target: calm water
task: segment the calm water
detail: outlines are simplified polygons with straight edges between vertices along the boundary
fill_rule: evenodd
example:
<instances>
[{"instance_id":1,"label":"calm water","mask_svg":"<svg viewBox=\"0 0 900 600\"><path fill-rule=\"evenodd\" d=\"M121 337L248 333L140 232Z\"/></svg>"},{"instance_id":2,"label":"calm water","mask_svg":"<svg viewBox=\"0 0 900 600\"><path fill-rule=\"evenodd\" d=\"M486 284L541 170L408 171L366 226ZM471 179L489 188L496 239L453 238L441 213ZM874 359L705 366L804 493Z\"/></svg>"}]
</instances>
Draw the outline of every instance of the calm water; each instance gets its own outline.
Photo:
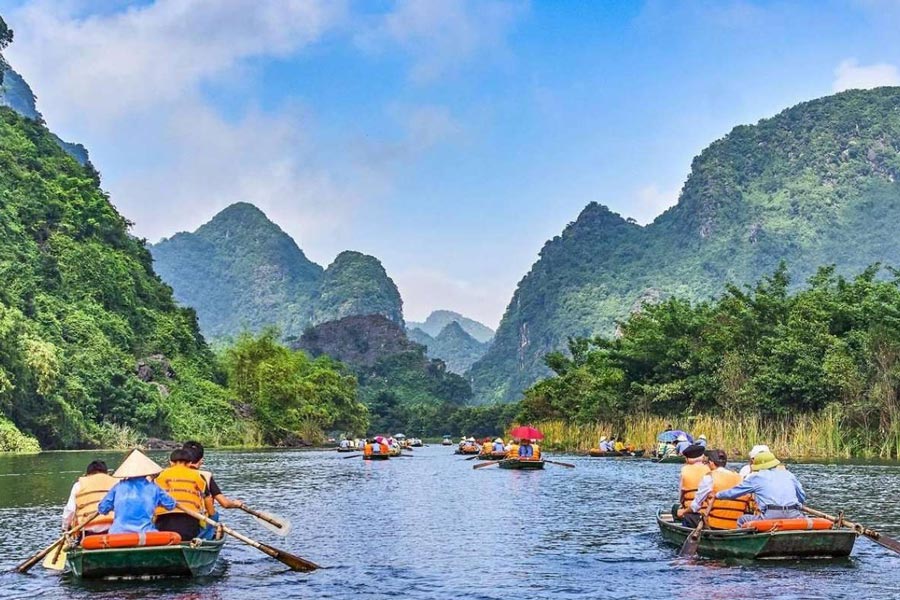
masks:
<instances>
[{"instance_id":1,"label":"calm water","mask_svg":"<svg viewBox=\"0 0 900 600\"><path fill-rule=\"evenodd\" d=\"M653 517L656 507L672 504L679 466L604 459L554 457L577 464L576 470L549 465L543 472L502 471L495 467L475 470L445 447L416 448L413 458L370 463L331 452L273 451L209 453L208 462L225 492L255 506L291 518L295 530L284 540L260 528L244 513L227 511L230 526L327 567L310 574L296 574L261 553L232 540L223 551L218 568L220 576L203 580L80 583L37 566L27 576L9 572L20 560L53 541L69 486L94 453L55 453L26 457L0 456L0 597L67 598L384 598L596 598L604 595L616 598L885 598L900 597L900 557L860 537L851 558L841 561L746 563L675 560L675 549L661 544ZM900 508L895 501L900 465L793 465L810 494L810 504L833 511L841 508L861 522L900 538ZM112 466L122 455L106 454Z\"/></svg>"}]
</instances>

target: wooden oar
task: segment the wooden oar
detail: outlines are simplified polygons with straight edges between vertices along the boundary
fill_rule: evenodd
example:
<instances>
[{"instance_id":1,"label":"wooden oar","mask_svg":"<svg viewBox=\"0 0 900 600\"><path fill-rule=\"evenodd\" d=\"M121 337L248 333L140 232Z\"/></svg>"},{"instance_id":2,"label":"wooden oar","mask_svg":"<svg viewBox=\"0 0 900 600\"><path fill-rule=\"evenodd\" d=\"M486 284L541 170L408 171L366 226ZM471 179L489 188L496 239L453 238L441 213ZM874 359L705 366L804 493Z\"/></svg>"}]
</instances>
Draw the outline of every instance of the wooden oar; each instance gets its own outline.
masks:
<instances>
[{"instance_id":1,"label":"wooden oar","mask_svg":"<svg viewBox=\"0 0 900 600\"><path fill-rule=\"evenodd\" d=\"M865 536L877 543L895 552L900 553L900 542L881 533L859 524L818 511L807 506L803 506L802 510L811 515L829 520L836 524L840 523L848 527L857 531L857 533Z\"/></svg>"},{"instance_id":2,"label":"wooden oar","mask_svg":"<svg viewBox=\"0 0 900 600\"><path fill-rule=\"evenodd\" d=\"M495 460L497 461L487 461L483 463L479 464L473 466L473 469L478 469L491 466L496 465L503 461L499 460Z\"/></svg>"},{"instance_id":3,"label":"wooden oar","mask_svg":"<svg viewBox=\"0 0 900 600\"><path fill-rule=\"evenodd\" d=\"M86 527L89 523L100 514L95 511L82 523L69 531L49 546L31 557L16 567L16 571L20 573L25 573L58 546L64 543L67 537L76 534Z\"/></svg>"},{"instance_id":4,"label":"wooden oar","mask_svg":"<svg viewBox=\"0 0 900 600\"><path fill-rule=\"evenodd\" d=\"M479 458L480 455L476 455L469 457L462 459L462 460L467 461L474 460L478 458Z\"/></svg>"},{"instance_id":5,"label":"wooden oar","mask_svg":"<svg viewBox=\"0 0 900 600\"><path fill-rule=\"evenodd\" d=\"M267 529L280 536L284 537L291 531L291 522L277 515L252 509L242 504L239 508L245 512L255 517L256 520Z\"/></svg>"},{"instance_id":6,"label":"wooden oar","mask_svg":"<svg viewBox=\"0 0 900 600\"><path fill-rule=\"evenodd\" d=\"M703 530L708 525L708 516L713 505L713 499L710 500L706 509L702 514L700 522L697 526L686 539L679 552L679 557L691 557L696 556Z\"/></svg>"},{"instance_id":7,"label":"wooden oar","mask_svg":"<svg viewBox=\"0 0 900 600\"><path fill-rule=\"evenodd\" d=\"M575 468L575 465L573 464L543 459L546 463L557 465L569 468Z\"/></svg>"},{"instance_id":8,"label":"wooden oar","mask_svg":"<svg viewBox=\"0 0 900 600\"><path fill-rule=\"evenodd\" d=\"M62 571L65 567L67 556L67 554L64 548L65 544L61 544L56 546L56 551L47 555L42 562L42 566L47 569L52 570Z\"/></svg>"},{"instance_id":9,"label":"wooden oar","mask_svg":"<svg viewBox=\"0 0 900 600\"><path fill-rule=\"evenodd\" d=\"M224 532L276 559L295 571L307 572L320 568L319 566L312 562L279 549L256 541L235 531L229 527L221 523L216 523L216 527L221 527ZM177 504L179 509L203 523L207 522L207 518L182 504Z\"/></svg>"},{"instance_id":10,"label":"wooden oar","mask_svg":"<svg viewBox=\"0 0 900 600\"><path fill-rule=\"evenodd\" d=\"M357 458L363 454L357 453L355 454L350 454L352 455L342 457L342 459L346 459Z\"/></svg>"}]
</instances>

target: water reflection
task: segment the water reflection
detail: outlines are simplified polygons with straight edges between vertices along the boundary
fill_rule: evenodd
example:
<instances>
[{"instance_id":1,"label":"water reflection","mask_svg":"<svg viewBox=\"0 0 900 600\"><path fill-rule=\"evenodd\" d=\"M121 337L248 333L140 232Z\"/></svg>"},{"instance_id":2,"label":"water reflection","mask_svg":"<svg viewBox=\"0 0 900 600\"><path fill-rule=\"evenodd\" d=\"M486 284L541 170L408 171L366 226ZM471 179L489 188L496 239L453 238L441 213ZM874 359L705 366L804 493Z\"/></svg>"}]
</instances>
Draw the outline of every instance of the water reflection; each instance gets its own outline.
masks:
<instances>
[{"instance_id":1,"label":"water reflection","mask_svg":"<svg viewBox=\"0 0 900 600\"><path fill-rule=\"evenodd\" d=\"M0 573L0 597L83 598L211 598L328 597L381 598L395 594L407 598L591 598L614 594L617 599L674 596L720 598L888 598L900 595L894 574L900 557L862 538L850 559L838 561L752 563L676 559L674 549L662 545L652 516L657 508L673 501L679 466L638 461L567 458L577 469L551 466L536 472L502 471L495 467L475 470L445 447L417 448L413 458L376 463L347 458L334 452L270 451L209 452L208 461L225 493L293 520L294 531L284 540L258 527L248 515L228 510L228 522L238 530L328 567L312 574L296 574L255 550L234 542L225 547L218 577L201 580L171 580L147 582L75 582L37 567L28 575ZM56 453L29 457L0 455L0 569L5 570L52 540L59 527L60 511L73 481L95 453ZM811 504L833 513L843 509L858 521L900 537L900 508L889 497L900 470L898 464L792 464L808 491ZM123 453L104 453L98 457L117 465Z\"/></svg>"}]
</instances>

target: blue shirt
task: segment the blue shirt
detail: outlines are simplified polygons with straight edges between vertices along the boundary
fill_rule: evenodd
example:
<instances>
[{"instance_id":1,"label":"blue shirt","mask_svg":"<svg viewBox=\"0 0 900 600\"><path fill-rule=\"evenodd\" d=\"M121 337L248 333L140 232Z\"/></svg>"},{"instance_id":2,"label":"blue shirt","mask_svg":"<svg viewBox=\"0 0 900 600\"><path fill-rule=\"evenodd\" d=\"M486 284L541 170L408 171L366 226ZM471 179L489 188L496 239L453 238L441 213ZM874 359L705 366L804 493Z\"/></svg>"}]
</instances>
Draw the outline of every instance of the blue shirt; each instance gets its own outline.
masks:
<instances>
[{"instance_id":1,"label":"blue shirt","mask_svg":"<svg viewBox=\"0 0 900 600\"><path fill-rule=\"evenodd\" d=\"M682 442L678 442L675 449L677 455L678 454L682 454L683 450L690 446L692 442L684 441Z\"/></svg>"},{"instance_id":2,"label":"blue shirt","mask_svg":"<svg viewBox=\"0 0 900 600\"><path fill-rule=\"evenodd\" d=\"M519 448L519 457L533 457L533 447L530 445L521 445Z\"/></svg>"},{"instance_id":3,"label":"blue shirt","mask_svg":"<svg viewBox=\"0 0 900 600\"><path fill-rule=\"evenodd\" d=\"M705 448L707 447L707 440L702 439L698 439L695 443Z\"/></svg>"},{"instance_id":4,"label":"blue shirt","mask_svg":"<svg viewBox=\"0 0 900 600\"><path fill-rule=\"evenodd\" d=\"M116 484L99 503L98 510L99 514L108 514L111 509L115 511L114 521L108 533L138 533L157 530L152 521L156 507L161 506L169 510L174 509L176 505L176 501L156 484L142 477L125 479Z\"/></svg>"},{"instance_id":5,"label":"blue shirt","mask_svg":"<svg viewBox=\"0 0 900 600\"><path fill-rule=\"evenodd\" d=\"M753 494L760 511L764 513L768 506L791 506L802 505L805 501L805 493L799 480L790 472L785 469L777 469L773 468L757 472L747 478L737 486L717 493L715 498L726 499L736 499L748 493Z\"/></svg>"},{"instance_id":6,"label":"blue shirt","mask_svg":"<svg viewBox=\"0 0 900 600\"><path fill-rule=\"evenodd\" d=\"M493 452L503 452L505 449L503 444L501 443L495 442L492 448Z\"/></svg>"}]
</instances>

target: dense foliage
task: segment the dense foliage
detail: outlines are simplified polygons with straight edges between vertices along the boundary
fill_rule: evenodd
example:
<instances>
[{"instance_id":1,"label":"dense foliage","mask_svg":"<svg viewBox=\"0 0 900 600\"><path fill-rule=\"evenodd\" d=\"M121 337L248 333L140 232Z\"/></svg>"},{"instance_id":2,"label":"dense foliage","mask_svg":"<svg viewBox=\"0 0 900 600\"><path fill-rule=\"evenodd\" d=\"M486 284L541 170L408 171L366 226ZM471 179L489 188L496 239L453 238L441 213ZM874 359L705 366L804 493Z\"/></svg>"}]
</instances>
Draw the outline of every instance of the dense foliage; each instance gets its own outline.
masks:
<instances>
[{"instance_id":1,"label":"dense foliage","mask_svg":"<svg viewBox=\"0 0 900 600\"><path fill-rule=\"evenodd\" d=\"M900 431L900 272L871 267L849 280L837 274L834 267L820 269L802 290L791 294L787 270L783 266L751 288L729 287L719 299L694 304L674 297L632 315L621 326L621 338L570 339L568 356L558 351L547 355L546 364L557 376L539 382L526 392L521 417L528 420L565 419L585 423L597 421L620 422L628 414L736 414L783 418L836 407L855 436L896 437Z\"/></svg>"},{"instance_id":2,"label":"dense foliage","mask_svg":"<svg viewBox=\"0 0 900 600\"><path fill-rule=\"evenodd\" d=\"M417 328L408 329L408 335L411 340L426 347L426 353L428 357L442 360L446 365L448 370L461 375L466 373L473 364L485 354L490 344L480 342L465 331L457 321L451 321L434 337Z\"/></svg>"},{"instance_id":3,"label":"dense foliage","mask_svg":"<svg viewBox=\"0 0 900 600\"><path fill-rule=\"evenodd\" d=\"M398 323L402 323L402 303L396 287L376 258L355 252L342 252L326 270L309 260L290 237L252 204L238 203L224 209L194 233L180 233L151 247L156 269L162 279L173 287L176 299L183 305L195 307L204 336L216 340L226 339L246 330L257 332L275 326L289 339L297 337L310 325L351 315L382 314Z\"/></svg>"},{"instance_id":4,"label":"dense foliage","mask_svg":"<svg viewBox=\"0 0 900 600\"><path fill-rule=\"evenodd\" d=\"M882 88L866 91L854 90L799 105L752 126L741 126L712 144L695 159L677 204L644 228L596 204L589 205L563 233L546 244L530 273L521 281L507 309L490 350L471 370L477 401L510 400L548 371L542 356L564 348L567 338L612 334L616 323L644 302L673 297L702 301L722 292L728 283L751 284L786 260L794 281L802 282L822 264L835 264L839 274L855 273L876 262L900 264L900 238L894 231L900 212L900 88Z\"/></svg>"}]
</instances>

